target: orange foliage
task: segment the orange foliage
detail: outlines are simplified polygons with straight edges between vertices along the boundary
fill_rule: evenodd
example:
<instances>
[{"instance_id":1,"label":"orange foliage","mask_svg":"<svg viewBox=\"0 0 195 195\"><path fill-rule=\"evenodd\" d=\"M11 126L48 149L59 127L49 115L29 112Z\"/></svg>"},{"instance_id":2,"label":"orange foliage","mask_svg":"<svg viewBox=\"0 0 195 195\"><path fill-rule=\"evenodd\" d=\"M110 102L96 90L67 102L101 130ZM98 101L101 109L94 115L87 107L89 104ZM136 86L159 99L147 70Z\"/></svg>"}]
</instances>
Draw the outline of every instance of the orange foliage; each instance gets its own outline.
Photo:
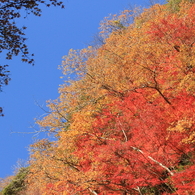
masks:
<instances>
[{"instance_id":1,"label":"orange foliage","mask_svg":"<svg viewBox=\"0 0 195 195\"><path fill-rule=\"evenodd\" d=\"M89 47L79 51L71 50L60 67L66 77L71 77L59 89L60 95L58 99L48 103L51 113L41 120L37 121L41 128L55 135L56 141L42 140L31 146L30 174L27 180L29 184L28 190L39 189L41 194L49 195L53 194L101 194L149 194L153 193L166 194L187 194L194 193L194 162L195 120L195 101L194 97L195 87L195 49L194 45L195 27L195 4L182 1L178 12L172 12L163 5L155 5L148 9L137 17L135 11L126 10L118 16L114 15L111 19L107 17L101 25L101 35L104 39L104 44L99 47Z\"/></svg>"}]
</instances>

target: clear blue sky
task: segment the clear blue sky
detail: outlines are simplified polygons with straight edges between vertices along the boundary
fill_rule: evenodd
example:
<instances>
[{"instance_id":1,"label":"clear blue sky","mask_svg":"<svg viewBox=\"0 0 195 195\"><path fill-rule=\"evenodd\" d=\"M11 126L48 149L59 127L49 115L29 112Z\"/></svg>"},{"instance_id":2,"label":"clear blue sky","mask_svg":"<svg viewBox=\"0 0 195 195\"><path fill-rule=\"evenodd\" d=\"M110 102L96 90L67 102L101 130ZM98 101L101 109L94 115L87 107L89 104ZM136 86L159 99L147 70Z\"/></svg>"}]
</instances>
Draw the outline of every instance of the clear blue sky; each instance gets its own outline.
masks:
<instances>
[{"instance_id":1,"label":"clear blue sky","mask_svg":"<svg viewBox=\"0 0 195 195\"><path fill-rule=\"evenodd\" d=\"M13 168L18 160L19 159L28 160L29 154L28 147L35 140L44 136L45 135L34 136L34 134L12 133L13 132L32 132L35 130L29 127L34 126L34 119L39 118L45 115L44 111L40 107L36 105L37 101L41 106L45 106L46 100L58 98L58 86L64 82L60 79L61 73L57 66L61 64L62 57L68 53L69 49L81 49L87 46L93 39L93 37L98 31L99 24L102 19L110 14L118 13L124 9L136 6L141 6L148 7L151 5L150 0L71 0L67 1L64 1L65 9L55 8L56 7L43 8L43 13L41 17L36 17L32 15L28 16L27 19L18 21L21 25L23 24L27 26L26 35L28 39L27 43L30 51L35 54L35 67L21 62L19 57L14 57L12 61L5 61L1 55L1 64L7 63L10 65L11 77L12 79L9 85L3 88L3 92L0 93L0 106L3 107L5 116L0 118L1 141L0 142L0 177L5 177L13 174Z\"/></svg>"}]
</instances>

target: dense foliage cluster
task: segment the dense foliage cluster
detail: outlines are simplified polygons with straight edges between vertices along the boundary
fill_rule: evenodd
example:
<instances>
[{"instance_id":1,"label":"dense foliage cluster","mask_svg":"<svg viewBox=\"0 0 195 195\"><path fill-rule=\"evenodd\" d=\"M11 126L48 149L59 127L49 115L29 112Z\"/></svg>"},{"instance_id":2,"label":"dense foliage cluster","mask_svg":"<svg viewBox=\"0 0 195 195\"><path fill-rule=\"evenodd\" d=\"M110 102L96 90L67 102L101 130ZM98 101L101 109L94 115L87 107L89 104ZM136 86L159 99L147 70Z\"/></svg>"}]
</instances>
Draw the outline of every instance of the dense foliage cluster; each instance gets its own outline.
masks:
<instances>
[{"instance_id":1,"label":"dense foliage cluster","mask_svg":"<svg viewBox=\"0 0 195 195\"><path fill-rule=\"evenodd\" d=\"M64 195L82 194L89 195L128 195L153 195L159 194L191 195L195 193L195 93L195 3L191 1L170 1L164 5L156 4L137 16L137 11L124 10L120 15L105 19L101 24L101 35L104 39L104 44L94 47L90 46L81 50L71 50L64 58L61 68L64 74L70 76L70 80L62 85L59 90L60 95L57 100L49 102L50 114L37 122L41 129L55 135L56 141L52 141L45 139L38 141L31 146L31 157L29 171L25 179L26 185L25 194Z\"/></svg>"}]
</instances>

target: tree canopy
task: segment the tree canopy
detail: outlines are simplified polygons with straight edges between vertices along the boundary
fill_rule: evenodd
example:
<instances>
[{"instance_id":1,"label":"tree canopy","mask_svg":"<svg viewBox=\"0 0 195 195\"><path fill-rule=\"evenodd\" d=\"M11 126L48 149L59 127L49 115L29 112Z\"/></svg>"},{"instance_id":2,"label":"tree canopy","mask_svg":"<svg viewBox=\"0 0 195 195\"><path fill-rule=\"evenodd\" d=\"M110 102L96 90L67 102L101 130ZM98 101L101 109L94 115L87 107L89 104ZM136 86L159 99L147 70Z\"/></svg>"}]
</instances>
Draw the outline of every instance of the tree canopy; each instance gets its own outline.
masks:
<instances>
[{"instance_id":1,"label":"tree canopy","mask_svg":"<svg viewBox=\"0 0 195 195\"><path fill-rule=\"evenodd\" d=\"M64 75L69 75L70 79L60 86L59 91L60 95L58 99L47 103L51 113L37 122L42 130L46 131L55 137L55 141L44 139L38 141L31 145L31 152L28 173L25 179L27 185L25 189L26 194L65 195L79 194L92 195L106 195L110 194L119 195L148 195L161 194L190 195L195 193L195 154L194 150L195 134L195 54L194 40L195 30L195 4L191 1L181 1L177 2L177 9L173 9L175 5L168 3L164 5L155 4L141 14L137 14L137 10L125 10L119 14L105 19L101 24L100 36L104 39L103 44L96 47L90 46L81 50L70 50L68 55L64 59L60 67Z\"/></svg>"}]
</instances>

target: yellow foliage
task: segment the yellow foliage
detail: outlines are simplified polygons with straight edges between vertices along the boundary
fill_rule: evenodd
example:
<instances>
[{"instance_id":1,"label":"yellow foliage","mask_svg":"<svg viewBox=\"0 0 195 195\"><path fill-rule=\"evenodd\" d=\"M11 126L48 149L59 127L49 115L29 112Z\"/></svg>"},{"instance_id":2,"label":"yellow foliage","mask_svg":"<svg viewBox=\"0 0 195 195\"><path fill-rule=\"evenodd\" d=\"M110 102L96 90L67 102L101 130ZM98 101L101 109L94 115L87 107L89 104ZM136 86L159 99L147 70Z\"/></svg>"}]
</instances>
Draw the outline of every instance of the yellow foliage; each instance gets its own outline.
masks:
<instances>
[{"instance_id":1,"label":"yellow foliage","mask_svg":"<svg viewBox=\"0 0 195 195\"><path fill-rule=\"evenodd\" d=\"M75 50L71 49L60 66L65 78L69 77L73 78L60 86L59 91L60 95L57 100L48 102L48 106L50 110L48 115L42 119L37 121L42 131L47 131L56 135L56 141L50 142L43 140L31 146L31 168L28 180L31 189L36 188L40 189L41 193L50 194L46 190L45 186L49 183L54 184L54 188L66 188L59 193L63 194L73 194L71 185L79 186L83 189L89 189L93 184L94 179L99 173L94 171L88 172L81 171L80 162L82 158L79 159L74 153L77 148L77 143L79 136L86 135L93 135L93 126L96 115L109 105L117 100L123 101L127 94L132 91L136 92L140 89L147 89L146 99L151 102L161 97L169 107L174 96L180 92L185 91L190 94L194 94L195 90L195 77L194 73L195 55L195 48L189 45L194 37L194 35L188 39L182 34L179 39L177 35L178 28L171 28L167 31L168 25L173 26L176 22L184 29L182 25L193 28L194 16L187 12L191 8L182 1L183 8L177 13L172 13L166 10L164 5L155 5L138 16L137 15L138 11L125 10L120 16L114 15L107 18L101 23L101 33L104 38L105 43L101 47L97 48L91 46L81 50ZM182 133L187 131L193 127L194 121L188 117L184 117L176 122L172 123L168 129L171 132L176 131ZM187 143L195 141L195 133L193 132L187 137L182 140ZM133 18L136 20L134 24L129 23ZM111 112L118 112L113 108L109 108ZM94 163L91 169L95 166L102 166ZM180 18L185 18L182 24ZM111 130L106 134L113 134Z\"/></svg>"}]
</instances>

